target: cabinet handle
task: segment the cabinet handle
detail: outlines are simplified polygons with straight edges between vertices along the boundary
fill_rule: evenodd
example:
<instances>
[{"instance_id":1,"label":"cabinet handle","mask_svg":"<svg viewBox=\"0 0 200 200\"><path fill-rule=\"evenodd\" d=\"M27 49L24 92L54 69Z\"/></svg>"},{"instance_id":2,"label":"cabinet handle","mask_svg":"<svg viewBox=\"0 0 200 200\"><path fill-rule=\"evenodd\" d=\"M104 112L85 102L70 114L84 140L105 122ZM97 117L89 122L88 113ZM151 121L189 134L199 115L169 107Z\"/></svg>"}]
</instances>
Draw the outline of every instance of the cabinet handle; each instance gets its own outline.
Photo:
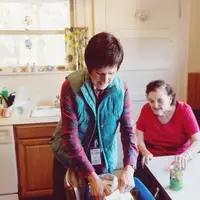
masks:
<instances>
[{"instance_id":1,"label":"cabinet handle","mask_svg":"<svg viewBox=\"0 0 200 200\"><path fill-rule=\"evenodd\" d=\"M10 142L8 142L0 141L0 145L8 145L12 143Z\"/></svg>"}]
</instances>

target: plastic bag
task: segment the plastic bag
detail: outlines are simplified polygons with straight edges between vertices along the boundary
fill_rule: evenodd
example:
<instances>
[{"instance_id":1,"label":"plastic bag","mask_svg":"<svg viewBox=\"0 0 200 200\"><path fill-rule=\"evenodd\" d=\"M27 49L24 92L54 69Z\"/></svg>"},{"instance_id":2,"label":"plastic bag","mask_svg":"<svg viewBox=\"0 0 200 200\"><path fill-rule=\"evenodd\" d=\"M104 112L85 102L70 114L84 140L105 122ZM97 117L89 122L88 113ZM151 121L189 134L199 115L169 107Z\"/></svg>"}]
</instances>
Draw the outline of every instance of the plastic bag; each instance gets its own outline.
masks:
<instances>
[{"instance_id":1,"label":"plastic bag","mask_svg":"<svg viewBox=\"0 0 200 200\"><path fill-rule=\"evenodd\" d=\"M86 193L89 186L87 185L83 176L80 172L76 173L75 173L73 169L68 169L66 174L65 179L66 196L68 196L68 199L73 200L88 200ZM112 194L106 197L106 200L135 200L131 194L130 192L124 193L125 194L120 193L118 189L117 190L118 183L118 179L115 175L111 174L103 174L98 176L111 188Z\"/></svg>"}]
</instances>

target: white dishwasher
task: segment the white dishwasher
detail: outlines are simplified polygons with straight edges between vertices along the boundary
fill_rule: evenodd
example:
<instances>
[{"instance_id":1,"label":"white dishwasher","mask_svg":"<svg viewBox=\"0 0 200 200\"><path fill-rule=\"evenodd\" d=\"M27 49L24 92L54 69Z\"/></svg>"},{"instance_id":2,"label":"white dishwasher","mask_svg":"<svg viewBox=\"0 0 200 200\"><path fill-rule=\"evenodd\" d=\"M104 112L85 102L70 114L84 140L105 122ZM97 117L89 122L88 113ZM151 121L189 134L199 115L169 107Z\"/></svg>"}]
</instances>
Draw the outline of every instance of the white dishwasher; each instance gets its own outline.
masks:
<instances>
[{"instance_id":1,"label":"white dishwasher","mask_svg":"<svg viewBox=\"0 0 200 200\"><path fill-rule=\"evenodd\" d=\"M18 200L18 187L17 168L16 163L15 146L13 128L13 126L1 126L0 124L0 200Z\"/></svg>"}]
</instances>

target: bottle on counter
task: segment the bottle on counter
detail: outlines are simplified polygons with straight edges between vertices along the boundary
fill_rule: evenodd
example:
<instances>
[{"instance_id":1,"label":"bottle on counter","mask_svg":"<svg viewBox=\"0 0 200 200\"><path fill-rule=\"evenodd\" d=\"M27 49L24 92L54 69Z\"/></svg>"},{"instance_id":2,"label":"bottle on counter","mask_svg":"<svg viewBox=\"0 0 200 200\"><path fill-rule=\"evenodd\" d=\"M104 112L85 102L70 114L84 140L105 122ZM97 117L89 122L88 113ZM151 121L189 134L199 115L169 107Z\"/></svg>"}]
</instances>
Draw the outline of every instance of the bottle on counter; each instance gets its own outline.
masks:
<instances>
[{"instance_id":1,"label":"bottle on counter","mask_svg":"<svg viewBox=\"0 0 200 200\"><path fill-rule=\"evenodd\" d=\"M8 90L4 87L1 92L1 93L6 99L8 96Z\"/></svg>"},{"instance_id":2,"label":"bottle on counter","mask_svg":"<svg viewBox=\"0 0 200 200\"><path fill-rule=\"evenodd\" d=\"M7 107L7 105L6 101L8 97L8 90L4 87L1 91L0 93L1 93L0 97L1 95L0 100L0 104L2 104Z\"/></svg>"}]
</instances>

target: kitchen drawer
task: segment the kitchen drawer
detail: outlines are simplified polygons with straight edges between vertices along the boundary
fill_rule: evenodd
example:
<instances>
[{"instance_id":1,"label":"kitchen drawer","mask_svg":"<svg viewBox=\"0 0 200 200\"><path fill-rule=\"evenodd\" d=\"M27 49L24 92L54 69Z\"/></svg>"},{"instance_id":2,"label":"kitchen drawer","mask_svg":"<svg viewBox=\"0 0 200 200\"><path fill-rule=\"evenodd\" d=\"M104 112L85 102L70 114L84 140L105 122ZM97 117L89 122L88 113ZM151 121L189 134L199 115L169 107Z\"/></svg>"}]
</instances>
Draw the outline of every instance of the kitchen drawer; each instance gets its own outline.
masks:
<instances>
[{"instance_id":1,"label":"kitchen drawer","mask_svg":"<svg viewBox=\"0 0 200 200\"><path fill-rule=\"evenodd\" d=\"M18 139L29 139L40 138L51 137L53 134L57 125L57 123L42 123L38 124L30 124L18 125L14 126L15 138Z\"/></svg>"}]
</instances>

